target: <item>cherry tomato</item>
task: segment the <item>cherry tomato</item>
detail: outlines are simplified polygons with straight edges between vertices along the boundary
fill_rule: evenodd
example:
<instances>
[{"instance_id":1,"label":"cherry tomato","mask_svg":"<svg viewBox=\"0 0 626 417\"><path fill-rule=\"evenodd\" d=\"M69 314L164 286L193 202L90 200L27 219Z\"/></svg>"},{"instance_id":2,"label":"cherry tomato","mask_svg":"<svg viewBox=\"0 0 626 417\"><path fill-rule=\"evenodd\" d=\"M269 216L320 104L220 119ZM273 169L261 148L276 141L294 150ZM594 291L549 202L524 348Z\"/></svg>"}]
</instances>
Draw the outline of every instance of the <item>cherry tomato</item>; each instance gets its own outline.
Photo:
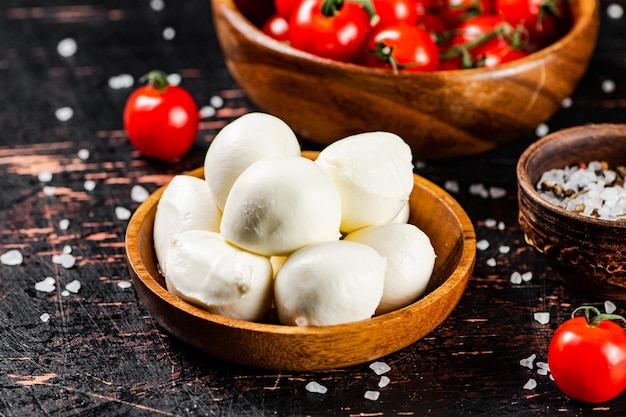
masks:
<instances>
[{"instance_id":1,"label":"cherry tomato","mask_svg":"<svg viewBox=\"0 0 626 417\"><path fill-rule=\"evenodd\" d=\"M594 307L585 306L577 309L572 313L572 318L564 322L555 332L550 343L548 351L548 359L549 367L556 384L560 390L571 398L591 403L599 403L607 401L617 396L626 389L626 331L612 320L619 319L624 320L621 316L602 314ZM585 316L575 316L580 311L584 311Z\"/></svg>"},{"instance_id":2,"label":"cherry tomato","mask_svg":"<svg viewBox=\"0 0 626 417\"><path fill-rule=\"evenodd\" d=\"M291 46L319 56L340 61L351 61L358 53L370 28L370 17L365 8L358 4L341 0L302 0L293 10L289 21Z\"/></svg>"},{"instance_id":3,"label":"cherry tomato","mask_svg":"<svg viewBox=\"0 0 626 417\"><path fill-rule=\"evenodd\" d=\"M400 22L415 23L418 16L418 12L415 4L415 0L373 0L373 5L375 9L378 19L373 28L377 29L396 24Z\"/></svg>"},{"instance_id":4,"label":"cherry tomato","mask_svg":"<svg viewBox=\"0 0 626 417\"><path fill-rule=\"evenodd\" d=\"M199 115L197 106L193 98L184 88L176 86L170 86L164 73L159 71L152 71L144 77L149 81L147 85L137 88L129 97L126 103L123 116L124 125L128 136L131 142L140 152L149 157L170 161L178 159L188 151L195 141L199 126Z\"/></svg>"},{"instance_id":5,"label":"cherry tomato","mask_svg":"<svg viewBox=\"0 0 626 417\"><path fill-rule=\"evenodd\" d=\"M418 17L417 22L417 26L422 28L429 32L432 38L438 46L439 45L445 43L447 31L448 29L446 25L443 21L437 14L428 13Z\"/></svg>"},{"instance_id":6,"label":"cherry tomato","mask_svg":"<svg viewBox=\"0 0 626 417\"><path fill-rule=\"evenodd\" d=\"M528 32L529 46L530 50L535 50L545 46L555 41L562 33L566 25L566 8L563 0L496 0L496 12L514 26L523 25Z\"/></svg>"},{"instance_id":7,"label":"cherry tomato","mask_svg":"<svg viewBox=\"0 0 626 417\"><path fill-rule=\"evenodd\" d=\"M262 31L267 35L279 41L284 42L289 42L289 24L287 20L283 16L278 14L275 14L265 21L262 27Z\"/></svg>"},{"instance_id":8,"label":"cherry tomato","mask_svg":"<svg viewBox=\"0 0 626 417\"><path fill-rule=\"evenodd\" d=\"M295 6L300 0L274 0L275 10L276 8L276 13L285 18L285 19L289 19L290 16Z\"/></svg>"},{"instance_id":9,"label":"cherry tomato","mask_svg":"<svg viewBox=\"0 0 626 417\"><path fill-rule=\"evenodd\" d=\"M470 18L485 14L490 13L492 8L488 0L441 0L438 10L441 17L449 27L453 27Z\"/></svg>"},{"instance_id":10,"label":"cherry tomato","mask_svg":"<svg viewBox=\"0 0 626 417\"><path fill-rule=\"evenodd\" d=\"M368 52L367 61L370 66L390 68L395 70L412 71L435 71L439 65L439 52L437 46L427 31L417 26L401 22L395 25L389 26L373 33L369 39L367 45Z\"/></svg>"}]
</instances>

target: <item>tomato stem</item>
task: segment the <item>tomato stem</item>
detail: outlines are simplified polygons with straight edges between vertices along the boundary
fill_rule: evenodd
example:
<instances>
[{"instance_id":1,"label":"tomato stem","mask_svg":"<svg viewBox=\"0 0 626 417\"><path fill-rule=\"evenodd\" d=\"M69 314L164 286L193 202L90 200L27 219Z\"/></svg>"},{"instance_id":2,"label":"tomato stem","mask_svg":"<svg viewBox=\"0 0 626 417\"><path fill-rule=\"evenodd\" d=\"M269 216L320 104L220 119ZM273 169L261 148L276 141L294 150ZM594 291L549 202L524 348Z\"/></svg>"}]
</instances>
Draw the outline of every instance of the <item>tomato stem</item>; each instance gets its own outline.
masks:
<instances>
[{"instance_id":1,"label":"tomato stem","mask_svg":"<svg viewBox=\"0 0 626 417\"><path fill-rule=\"evenodd\" d=\"M327 17L331 17L335 16L346 2L358 4L364 8L368 15L370 19L374 19L377 15L374 5L372 0L323 0L321 7L321 11L323 15Z\"/></svg>"},{"instance_id":2,"label":"tomato stem","mask_svg":"<svg viewBox=\"0 0 626 417\"><path fill-rule=\"evenodd\" d=\"M159 70L153 70L140 78L140 82L147 82L147 84L152 86L161 93L165 91L169 86L169 82L167 78L167 74Z\"/></svg>"},{"instance_id":3,"label":"tomato stem","mask_svg":"<svg viewBox=\"0 0 626 417\"><path fill-rule=\"evenodd\" d=\"M576 316L580 311L582 311L589 327L597 327L602 321L607 320L620 320L626 322L625 318L619 315L613 314L601 313L600 310L595 307L591 306L582 306L575 309L572 313L572 318Z\"/></svg>"}]
</instances>

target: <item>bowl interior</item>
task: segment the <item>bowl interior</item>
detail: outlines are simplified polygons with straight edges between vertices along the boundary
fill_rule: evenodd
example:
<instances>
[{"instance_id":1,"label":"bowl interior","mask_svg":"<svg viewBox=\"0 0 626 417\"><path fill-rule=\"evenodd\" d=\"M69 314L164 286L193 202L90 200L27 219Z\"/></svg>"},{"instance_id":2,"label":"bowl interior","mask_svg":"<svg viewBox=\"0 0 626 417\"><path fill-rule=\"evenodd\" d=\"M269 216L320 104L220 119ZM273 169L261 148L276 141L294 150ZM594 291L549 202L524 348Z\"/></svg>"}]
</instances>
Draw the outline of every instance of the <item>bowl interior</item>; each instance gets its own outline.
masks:
<instances>
[{"instance_id":1,"label":"bowl interior","mask_svg":"<svg viewBox=\"0 0 626 417\"><path fill-rule=\"evenodd\" d=\"M209 313L183 301L166 290L164 280L159 272L152 240L153 225L158 201L164 187L155 192L137 209L128 226L126 240L129 268L139 296L157 322L176 337L214 357L253 367L288 370L310 370L336 368L364 362L398 350L414 342L437 327L450 313L462 295L472 272L475 260L475 236L472 223L459 205L444 190L417 175L411 198L410 222L418 226L431 238L437 257L433 274L425 296L405 308L366 320L334 326L312 327L283 326L277 323L270 313L266 321L260 323L235 320ZM201 177L204 170L198 169L188 174ZM214 342L221 339L225 342Z\"/></svg>"}]
</instances>

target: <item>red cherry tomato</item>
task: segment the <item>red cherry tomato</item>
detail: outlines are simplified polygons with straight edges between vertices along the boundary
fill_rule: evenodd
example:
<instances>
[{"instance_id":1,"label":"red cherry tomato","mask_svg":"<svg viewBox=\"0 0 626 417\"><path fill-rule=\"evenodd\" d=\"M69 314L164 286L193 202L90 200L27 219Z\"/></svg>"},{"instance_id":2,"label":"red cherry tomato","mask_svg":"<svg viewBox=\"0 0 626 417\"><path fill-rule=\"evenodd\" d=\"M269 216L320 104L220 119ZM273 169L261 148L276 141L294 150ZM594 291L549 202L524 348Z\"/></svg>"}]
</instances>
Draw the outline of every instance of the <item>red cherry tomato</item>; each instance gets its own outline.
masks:
<instances>
[{"instance_id":1,"label":"red cherry tomato","mask_svg":"<svg viewBox=\"0 0 626 417\"><path fill-rule=\"evenodd\" d=\"M279 41L284 42L289 42L289 24L287 20L281 15L275 14L268 19L262 26L262 31L267 35Z\"/></svg>"},{"instance_id":2,"label":"red cherry tomato","mask_svg":"<svg viewBox=\"0 0 626 417\"><path fill-rule=\"evenodd\" d=\"M390 26L373 33L369 39L367 45L368 52L367 59L368 65L406 71L435 71L439 65L439 52L437 46L427 31L417 26L401 22L395 25Z\"/></svg>"},{"instance_id":3,"label":"red cherry tomato","mask_svg":"<svg viewBox=\"0 0 626 417\"><path fill-rule=\"evenodd\" d=\"M274 0L275 10L276 8L276 13L288 20L295 6L300 0Z\"/></svg>"},{"instance_id":4,"label":"red cherry tomato","mask_svg":"<svg viewBox=\"0 0 626 417\"><path fill-rule=\"evenodd\" d=\"M488 0L441 0L438 10L441 17L449 27L453 27L470 18L484 14L491 13L492 9L491 5Z\"/></svg>"},{"instance_id":5,"label":"red cherry tomato","mask_svg":"<svg viewBox=\"0 0 626 417\"><path fill-rule=\"evenodd\" d=\"M418 12L415 4L415 0L373 0L373 5L378 16L377 21L372 28L377 29L396 24L400 22L404 22L412 24L416 22L418 16Z\"/></svg>"},{"instance_id":6,"label":"red cherry tomato","mask_svg":"<svg viewBox=\"0 0 626 417\"><path fill-rule=\"evenodd\" d=\"M178 159L186 153L194 143L199 127L199 115L197 106L193 98L184 88L168 84L166 75L159 71L152 71L144 77L148 79L148 85L139 87L131 94L126 103L123 116L124 125L128 136L133 145L145 156L170 161Z\"/></svg>"},{"instance_id":7,"label":"red cherry tomato","mask_svg":"<svg viewBox=\"0 0 626 417\"><path fill-rule=\"evenodd\" d=\"M495 6L496 12L514 26L523 25L528 32L529 46L530 50L535 50L545 46L555 41L562 33L566 25L567 11L563 0L496 0Z\"/></svg>"},{"instance_id":8,"label":"red cherry tomato","mask_svg":"<svg viewBox=\"0 0 626 417\"><path fill-rule=\"evenodd\" d=\"M290 43L292 47L323 57L340 61L350 61L357 56L370 29L370 17L365 9L358 4L341 0L302 0L293 10L289 21L290 33Z\"/></svg>"},{"instance_id":9,"label":"red cherry tomato","mask_svg":"<svg viewBox=\"0 0 626 417\"><path fill-rule=\"evenodd\" d=\"M607 401L617 396L626 389L626 331L617 324L609 320L619 319L624 320L621 316L601 314L595 307L581 307L573 312L572 318L564 322L555 332L550 343L548 351L548 361L551 372L556 384L562 392L572 398L589 403L599 403ZM575 316L578 311L584 311L585 316Z\"/></svg>"}]
</instances>

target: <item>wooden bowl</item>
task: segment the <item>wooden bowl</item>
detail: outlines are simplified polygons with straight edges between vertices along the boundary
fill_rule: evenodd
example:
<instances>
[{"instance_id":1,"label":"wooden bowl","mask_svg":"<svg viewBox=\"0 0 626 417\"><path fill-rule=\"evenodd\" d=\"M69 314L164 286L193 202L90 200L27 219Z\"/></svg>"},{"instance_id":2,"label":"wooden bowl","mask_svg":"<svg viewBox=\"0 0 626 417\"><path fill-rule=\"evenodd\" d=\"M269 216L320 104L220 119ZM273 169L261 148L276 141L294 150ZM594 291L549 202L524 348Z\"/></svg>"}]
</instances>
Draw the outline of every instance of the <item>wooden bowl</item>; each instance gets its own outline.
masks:
<instances>
[{"instance_id":1,"label":"wooden bowl","mask_svg":"<svg viewBox=\"0 0 626 417\"><path fill-rule=\"evenodd\" d=\"M476 154L516 140L533 131L537 125L549 119L573 91L586 69L596 43L599 21L597 0L570 0L574 22L570 31L557 42L520 60L492 69L478 69L417 73L401 72L397 74L385 69L376 69L324 59L292 48L263 34L256 25L263 19L272 0L213 0L212 4L217 33L227 65L234 78L245 90L252 101L262 110L277 116L291 126L300 137L325 145L351 134L376 130L390 131L399 135L409 144L417 159L442 159ZM248 4L246 15L236 5Z\"/></svg>"},{"instance_id":2,"label":"wooden bowl","mask_svg":"<svg viewBox=\"0 0 626 417\"><path fill-rule=\"evenodd\" d=\"M559 169L582 162L605 161L612 167L626 164L626 124L598 124L571 128L555 132L532 144L520 157L517 167L519 212L519 222L528 243L546 255L551 266L568 285L584 294L611 299L626 299L626 221L601 220L569 211L549 202L539 194L535 187L542 174L549 169Z\"/></svg>"},{"instance_id":3,"label":"wooden bowl","mask_svg":"<svg viewBox=\"0 0 626 417\"><path fill-rule=\"evenodd\" d=\"M425 296L405 308L366 320L347 324L319 327L296 327L267 322L259 323L232 319L209 313L186 302L168 292L165 287L164 278L159 274L153 246L153 224L158 201L165 187L158 190L142 203L130 220L126 234L126 248L130 273L139 296L155 320L173 336L213 357L252 367L280 370L317 370L343 367L370 361L408 346L433 330L451 313L461 297L473 270L476 253L476 239L472 223L458 203L443 190L425 179L416 175L410 202L410 222L418 226L430 237L437 256L434 271ZM188 174L202 178L203 170L198 169Z\"/></svg>"}]
</instances>

